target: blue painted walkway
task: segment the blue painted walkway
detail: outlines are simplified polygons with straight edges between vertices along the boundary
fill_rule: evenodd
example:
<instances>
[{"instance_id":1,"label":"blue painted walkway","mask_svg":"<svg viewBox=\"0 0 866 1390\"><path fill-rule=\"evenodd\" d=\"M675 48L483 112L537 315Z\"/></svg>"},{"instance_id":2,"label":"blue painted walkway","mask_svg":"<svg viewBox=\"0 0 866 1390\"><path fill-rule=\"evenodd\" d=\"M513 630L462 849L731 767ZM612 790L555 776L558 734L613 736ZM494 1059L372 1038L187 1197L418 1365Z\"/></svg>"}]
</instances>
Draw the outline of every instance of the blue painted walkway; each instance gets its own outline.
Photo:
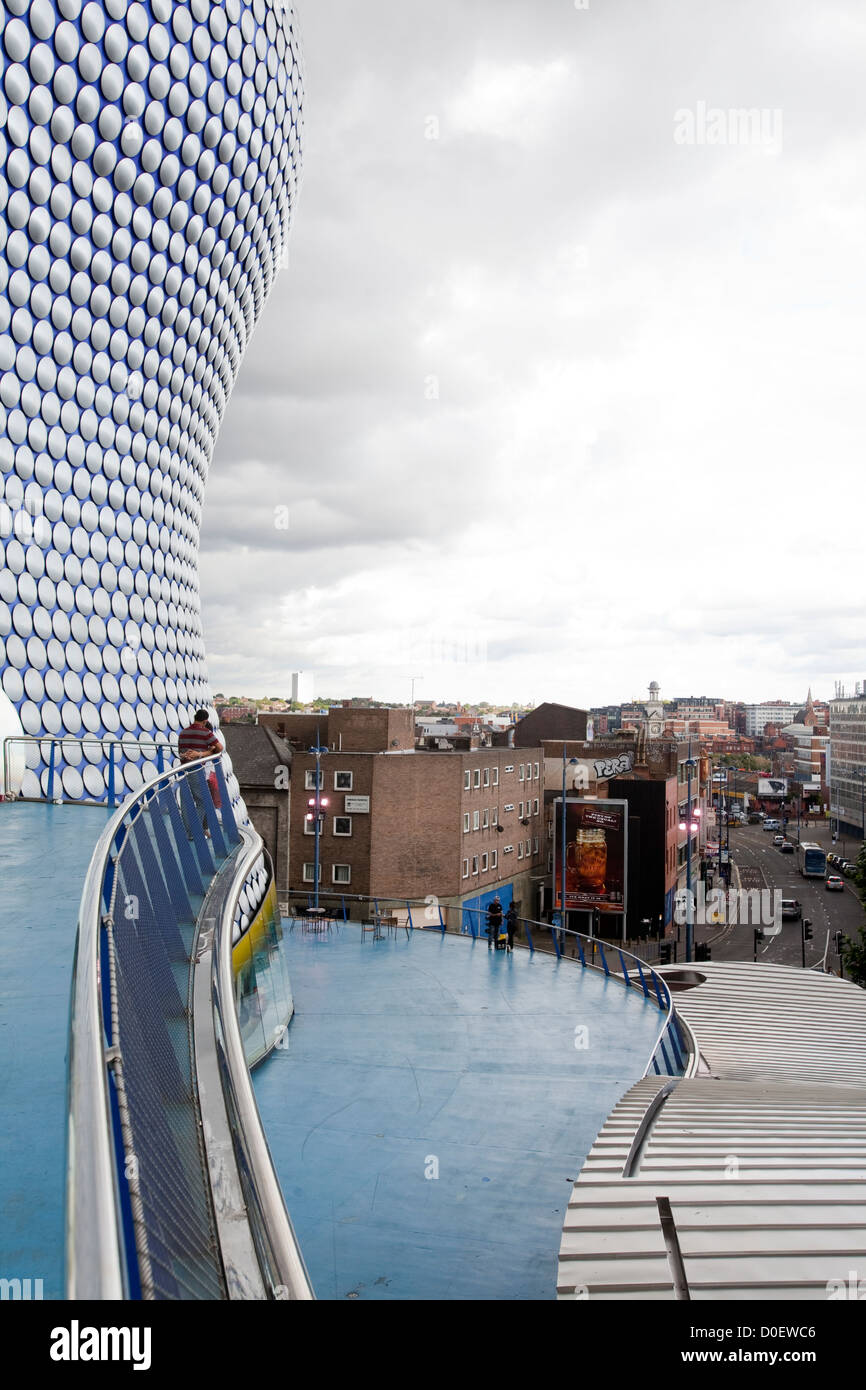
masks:
<instances>
[{"instance_id":1,"label":"blue painted walkway","mask_svg":"<svg viewBox=\"0 0 866 1390\"><path fill-rule=\"evenodd\" d=\"M0 1095L0 1278L42 1279L45 1299L63 1297L66 1097L66 1063L72 966L79 904L88 863L109 813L101 808L0 802Z\"/></svg>"},{"instance_id":2,"label":"blue painted walkway","mask_svg":"<svg viewBox=\"0 0 866 1390\"><path fill-rule=\"evenodd\" d=\"M335 1299L521 1300L554 1298L561 1227L573 1180L611 1108L644 1071L663 1017L642 996L572 962L517 949L512 955L489 952L486 943L425 932L394 940L361 943L358 925L347 924L328 938L291 933L286 944L296 1011L284 1050L278 1050L253 1074L258 1104L286 1201L318 1298Z\"/></svg>"}]
</instances>

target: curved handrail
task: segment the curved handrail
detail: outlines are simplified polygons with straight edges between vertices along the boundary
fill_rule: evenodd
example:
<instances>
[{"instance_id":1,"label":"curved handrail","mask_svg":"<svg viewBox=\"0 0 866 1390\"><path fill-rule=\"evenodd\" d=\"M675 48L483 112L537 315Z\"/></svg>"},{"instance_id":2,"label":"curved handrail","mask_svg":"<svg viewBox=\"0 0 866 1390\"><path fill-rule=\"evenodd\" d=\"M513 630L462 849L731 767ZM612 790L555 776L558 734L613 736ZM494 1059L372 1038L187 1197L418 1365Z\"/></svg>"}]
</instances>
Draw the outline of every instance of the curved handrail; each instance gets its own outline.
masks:
<instances>
[{"instance_id":1,"label":"curved handrail","mask_svg":"<svg viewBox=\"0 0 866 1390\"><path fill-rule=\"evenodd\" d=\"M275 1171L262 1124L246 1059L235 1002L232 962L232 928L244 881L262 851L261 837L243 831L247 846L239 861L234 890L229 896L217 928L218 937L214 952L213 994L214 1010L222 1026L225 1064L237 1119L234 1134L244 1160L239 1165L248 1201L254 1208L255 1220L251 1224L261 1260L271 1271L271 1286L277 1297L293 1300L310 1300L315 1297Z\"/></svg>"},{"instance_id":2,"label":"curved handrail","mask_svg":"<svg viewBox=\"0 0 866 1390\"><path fill-rule=\"evenodd\" d=\"M102 923L103 888L114 843L135 805L147 792L176 775L176 769L171 773L157 774L140 789L131 806L128 801L112 815L97 842L87 870L81 901L74 961L70 1021L69 1080L67 1113L68 1137L67 1198L67 1285L69 1299L122 1299L126 1283L121 1256L121 1223L111 1127L101 989L99 934Z\"/></svg>"},{"instance_id":3,"label":"curved handrail","mask_svg":"<svg viewBox=\"0 0 866 1390\"><path fill-rule=\"evenodd\" d=\"M220 755L211 755L152 776L110 817L97 843L87 871L81 902L73 972L68 1099L67 1244L67 1290L69 1298L116 1299L130 1296L131 1277L125 1256L124 1225L113 1112L108 1077L108 1065L120 1066L119 1052L105 1012L113 959L106 961L101 935L101 927L110 925L109 896L116 887L116 865L128 834L159 794L213 763L224 803L223 835L228 837L225 853L243 840L249 845L242 862L245 872L262 852L262 843L256 832L240 832L225 804L226 789ZM220 1022L226 1037L233 1039L232 1084L243 1092L244 1063L242 1044L239 1064L233 1042L241 1040L232 992L222 989ZM244 1136L257 1155L252 1184L261 1179L265 1187L264 1203L270 1212L275 1175L266 1173L257 1145L261 1135ZM222 933L231 978L232 915ZM234 886L230 896L232 913L243 885L243 877ZM287 1259L282 1261L293 1279L297 1274ZM245 1118L250 1106L240 1105ZM283 1207L283 1223L289 1220ZM301 1291L288 1296L304 1297Z\"/></svg>"}]
</instances>

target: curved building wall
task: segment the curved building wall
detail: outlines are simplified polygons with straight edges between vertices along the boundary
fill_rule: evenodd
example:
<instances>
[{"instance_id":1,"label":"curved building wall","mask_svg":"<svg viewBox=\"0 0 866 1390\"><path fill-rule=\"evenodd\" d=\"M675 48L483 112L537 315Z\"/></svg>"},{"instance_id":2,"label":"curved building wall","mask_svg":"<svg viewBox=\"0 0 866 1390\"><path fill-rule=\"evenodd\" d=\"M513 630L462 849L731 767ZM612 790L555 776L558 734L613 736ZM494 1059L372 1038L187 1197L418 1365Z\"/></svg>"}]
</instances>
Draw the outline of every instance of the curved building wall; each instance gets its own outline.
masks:
<instances>
[{"instance_id":1,"label":"curved building wall","mask_svg":"<svg viewBox=\"0 0 866 1390\"><path fill-rule=\"evenodd\" d=\"M198 540L204 489L218 429L247 343L283 257L299 177L302 96L296 21L283 0L88 0L5 0L0 10L0 471L0 680L28 735L123 740L117 790L139 786L146 766L133 740L169 741L200 704L212 708L204 657L197 570ZM65 744L57 764L66 797L102 797L107 783L104 746ZM25 775L25 796L47 787L47 751Z\"/></svg>"}]
</instances>

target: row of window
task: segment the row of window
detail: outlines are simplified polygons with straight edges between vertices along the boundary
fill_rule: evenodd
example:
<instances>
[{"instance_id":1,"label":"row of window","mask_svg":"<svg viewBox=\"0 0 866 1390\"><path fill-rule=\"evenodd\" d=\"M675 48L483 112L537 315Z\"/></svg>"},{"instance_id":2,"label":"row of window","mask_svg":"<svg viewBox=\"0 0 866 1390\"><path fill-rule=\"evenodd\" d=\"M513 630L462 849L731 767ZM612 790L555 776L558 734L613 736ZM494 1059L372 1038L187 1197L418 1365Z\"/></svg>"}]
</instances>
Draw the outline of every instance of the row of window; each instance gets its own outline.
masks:
<instances>
[{"instance_id":1,"label":"row of window","mask_svg":"<svg viewBox=\"0 0 866 1390\"><path fill-rule=\"evenodd\" d=\"M350 837L352 833L352 816L337 815L333 817L332 831L333 835L341 837ZM304 833L311 836L315 834L315 817L311 815L309 819L305 818L304 825ZM319 826L320 834L324 833L326 821L326 812L319 811Z\"/></svg>"},{"instance_id":2,"label":"row of window","mask_svg":"<svg viewBox=\"0 0 866 1390\"><path fill-rule=\"evenodd\" d=\"M476 855L463 859L463 878L465 879L480 872L485 873L498 867L498 849ZM539 841L538 836L518 843L517 847L518 859L531 857L532 853L538 853L539 847ZM508 845L503 848L503 855L513 853L514 845Z\"/></svg>"},{"instance_id":3,"label":"row of window","mask_svg":"<svg viewBox=\"0 0 866 1390\"><path fill-rule=\"evenodd\" d=\"M351 792L353 788L353 771L334 771L333 776L333 790L338 791ZM305 771L305 790L316 790L316 768ZM319 768L319 789L324 789L324 770Z\"/></svg>"},{"instance_id":4,"label":"row of window","mask_svg":"<svg viewBox=\"0 0 866 1390\"><path fill-rule=\"evenodd\" d=\"M499 766L464 770L464 789L467 790L499 785ZM520 764L518 770L518 778L521 782L525 781L540 780L540 767L539 762ZM509 765L504 771L509 772L514 771L514 765Z\"/></svg>"},{"instance_id":5,"label":"row of window","mask_svg":"<svg viewBox=\"0 0 866 1390\"><path fill-rule=\"evenodd\" d=\"M332 864L331 869L331 881L335 884L348 885L351 881L351 866L347 864ZM303 882L315 882L315 863L303 863ZM322 876L322 867L321 862L318 867L318 880L321 884Z\"/></svg>"},{"instance_id":6,"label":"row of window","mask_svg":"<svg viewBox=\"0 0 866 1390\"><path fill-rule=\"evenodd\" d=\"M463 816L463 832L468 833L472 830L485 829L489 827L496 827L498 823L498 808L494 807L490 810L485 808L471 812L465 812ZM534 801L518 802L518 819L523 820L524 816L535 815L539 814L539 799L535 797ZM508 804L503 808L506 812L515 810L514 804Z\"/></svg>"}]
</instances>

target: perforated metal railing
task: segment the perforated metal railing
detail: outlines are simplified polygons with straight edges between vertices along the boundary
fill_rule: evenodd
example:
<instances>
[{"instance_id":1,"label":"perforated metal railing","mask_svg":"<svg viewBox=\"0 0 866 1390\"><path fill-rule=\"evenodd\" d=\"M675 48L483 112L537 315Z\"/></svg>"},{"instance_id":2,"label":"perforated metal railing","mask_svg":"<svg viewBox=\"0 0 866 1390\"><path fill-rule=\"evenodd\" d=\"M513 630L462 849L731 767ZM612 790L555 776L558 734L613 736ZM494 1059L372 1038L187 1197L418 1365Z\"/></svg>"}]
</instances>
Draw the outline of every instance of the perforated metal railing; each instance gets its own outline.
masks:
<instances>
[{"instance_id":1,"label":"perforated metal railing","mask_svg":"<svg viewBox=\"0 0 866 1390\"><path fill-rule=\"evenodd\" d=\"M229 1297L310 1297L309 1289L254 1107L232 985L232 927L239 895L254 865L261 862L262 844L255 832L236 825L219 756L156 776L110 820L92 859L81 904L71 1016L67 1230L67 1289L72 1298L218 1299ZM267 1211L263 1229L252 1230L249 1212Z\"/></svg>"},{"instance_id":2,"label":"perforated metal railing","mask_svg":"<svg viewBox=\"0 0 866 1390\"><path fill-rule=\"evenodd\" d=\"M638 990L648 1002L658 1008L660 1015L659 1031L643 1074L686 1075L698 1065L697 1047L689 1029L674 1007L671 993L664 978L646 961L612 941L585 935L544 922L518 917L515 922L513 941L531 952L542 950L564 960L573 960L585 969L595 969L629 989ZM372 940L381 939L385 931L403 927L407 933L417 930L449 932L474 940L488 940L489 921L487 908L445 905L432 893L423 899L405 899L319 892L317 905L309 892L292 891L287 895L286 910L310 929L317 929L322 922L359 920L370 924ZM507 934L504 921L496 933Z\"/></svg>"}]
</instances>

